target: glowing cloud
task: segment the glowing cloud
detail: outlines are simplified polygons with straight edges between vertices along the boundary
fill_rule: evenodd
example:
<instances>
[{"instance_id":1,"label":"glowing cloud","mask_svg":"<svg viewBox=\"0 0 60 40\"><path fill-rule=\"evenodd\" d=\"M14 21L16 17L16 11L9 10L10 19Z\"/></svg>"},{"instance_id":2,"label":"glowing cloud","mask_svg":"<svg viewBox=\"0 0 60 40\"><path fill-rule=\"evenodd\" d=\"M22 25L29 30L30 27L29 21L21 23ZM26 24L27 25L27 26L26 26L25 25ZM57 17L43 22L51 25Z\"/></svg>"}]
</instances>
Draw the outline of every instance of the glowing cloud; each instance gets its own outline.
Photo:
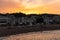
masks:
<instances>
[{"instance_id":1,"label":"glowing cloud","mask_svg":"<svg viewBox=\"0 0 60 40\"><path fill-rule=\"evenodd\" d=\"M50 13L60 13L60 0L0 0L0 12L5 12L3 13L10 12L17 12L30 13L47 13L45 12Z\"/></svg>"},{"instance_id":2,"label":"glowing cloud","mask_svg":"<svg viewBox=\"0 0 60 40\"><path fill-rule=\"evenodd\" d=\"M22 0L21 3L23 6L26 6L24 7L29 9L38 7L42 6L46 5L44 6L57 2L57 0Z\"/></svg>"}]
</instances>

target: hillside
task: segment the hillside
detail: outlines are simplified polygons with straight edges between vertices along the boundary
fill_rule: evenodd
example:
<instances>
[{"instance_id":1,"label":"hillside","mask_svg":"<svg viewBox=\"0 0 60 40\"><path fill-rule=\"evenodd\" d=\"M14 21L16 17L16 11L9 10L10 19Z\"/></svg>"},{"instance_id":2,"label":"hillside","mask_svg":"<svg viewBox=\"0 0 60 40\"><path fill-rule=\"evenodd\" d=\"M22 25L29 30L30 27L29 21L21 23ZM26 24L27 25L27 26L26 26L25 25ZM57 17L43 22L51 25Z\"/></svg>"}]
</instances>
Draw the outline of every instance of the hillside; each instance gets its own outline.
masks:
<instances>
[{"instance_id":1,"label":"hillside","mask_svg":"<svg viewBox=\"0 0 60 40\"><path fill-rule=\"evenodd\" d=\"M53 30L60 30L60 15L48 14L42 14L38 15L34 14L26 15L22 13L14 13L10 14L0 14L0 36L5 36L18 34L32 32L42 31Z\"/></svg>"}]
</instances>

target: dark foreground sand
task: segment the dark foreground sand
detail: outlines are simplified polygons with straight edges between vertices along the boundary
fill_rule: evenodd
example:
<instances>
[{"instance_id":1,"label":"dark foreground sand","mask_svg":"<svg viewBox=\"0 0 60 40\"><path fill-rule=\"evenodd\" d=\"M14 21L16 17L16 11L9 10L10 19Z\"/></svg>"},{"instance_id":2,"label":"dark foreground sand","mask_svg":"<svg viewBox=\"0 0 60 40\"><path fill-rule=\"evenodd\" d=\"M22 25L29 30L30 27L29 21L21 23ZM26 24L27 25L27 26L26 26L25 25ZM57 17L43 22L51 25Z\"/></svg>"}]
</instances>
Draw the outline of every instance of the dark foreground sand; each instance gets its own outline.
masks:
<instances>
[{"instance_id":1,"label":"dark foreground sand","mask_svg":"<svg viewBox=\"0 0 60 40\"><path fill-rule=\"evenodd\" d=\"M13 35L6 37L0 37L0 40L60 40L60 30L53 30L55 31L50 31L38 32L33 32L22 34Z\"/></svg>"}]
</instances>

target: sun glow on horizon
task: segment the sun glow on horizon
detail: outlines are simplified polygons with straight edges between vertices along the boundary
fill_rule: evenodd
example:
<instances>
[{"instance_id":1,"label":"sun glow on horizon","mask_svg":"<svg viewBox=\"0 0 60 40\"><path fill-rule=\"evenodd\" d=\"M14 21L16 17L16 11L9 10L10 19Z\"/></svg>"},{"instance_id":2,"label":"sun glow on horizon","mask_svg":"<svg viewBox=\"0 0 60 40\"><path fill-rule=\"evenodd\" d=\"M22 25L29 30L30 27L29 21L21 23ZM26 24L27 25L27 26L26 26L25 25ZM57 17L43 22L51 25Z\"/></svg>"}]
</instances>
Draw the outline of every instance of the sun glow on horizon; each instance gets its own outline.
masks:
<instances>
[{"instance_id":1,"label":"sun glow on horizon","mask_svg":"<svg viewBox=\"0 0 60 40\"><path fill-rule=\"evenodd\" d=\"M31 13L36 14L46 13L50 13L53 14L51 13L55 14L58 13L56 14L60 14L60 0L0 0L0 13L10 13L21 12L27 14L33 14Z\"/></svg>"}]
</instances>

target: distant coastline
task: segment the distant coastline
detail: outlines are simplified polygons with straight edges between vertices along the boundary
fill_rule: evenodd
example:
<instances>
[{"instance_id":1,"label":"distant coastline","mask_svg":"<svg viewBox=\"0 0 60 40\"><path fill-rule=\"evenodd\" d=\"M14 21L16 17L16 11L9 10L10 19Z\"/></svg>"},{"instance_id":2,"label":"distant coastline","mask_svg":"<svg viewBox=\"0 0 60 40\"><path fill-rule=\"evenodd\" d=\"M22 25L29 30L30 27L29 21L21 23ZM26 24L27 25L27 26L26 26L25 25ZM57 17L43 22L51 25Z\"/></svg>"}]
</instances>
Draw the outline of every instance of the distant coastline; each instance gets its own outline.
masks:
<instances>
[{"instance_id":1,"label":"distant coastline","mask_svg":"<svg viewBox=\"0 0 60 40\"><path fill-rule=\"evenodd\" d=\"M30 13L18 12L7 13L1 12L0 14L4 15L5 14L20 14L21 13L27 15L35 14L36 15L48 14L55 15L60 15L60 14L56 13Z\"/></svg>"},{"instance_id":2,"label":"distant coastline","mask_svg":"<svg viewBox=\"0 0 60 40\"><path fill-rule=\"evenodd\" d=\"M32 14L28 15L21 13L16 13L10 14L6 13L8 14L0 14L0 36L6 36L11 35L24 33L33 32L41 31L54 30L60 30L60 15L48 14L42 14L36 15L38 14Z\"/></svg>"}]
</instances>

